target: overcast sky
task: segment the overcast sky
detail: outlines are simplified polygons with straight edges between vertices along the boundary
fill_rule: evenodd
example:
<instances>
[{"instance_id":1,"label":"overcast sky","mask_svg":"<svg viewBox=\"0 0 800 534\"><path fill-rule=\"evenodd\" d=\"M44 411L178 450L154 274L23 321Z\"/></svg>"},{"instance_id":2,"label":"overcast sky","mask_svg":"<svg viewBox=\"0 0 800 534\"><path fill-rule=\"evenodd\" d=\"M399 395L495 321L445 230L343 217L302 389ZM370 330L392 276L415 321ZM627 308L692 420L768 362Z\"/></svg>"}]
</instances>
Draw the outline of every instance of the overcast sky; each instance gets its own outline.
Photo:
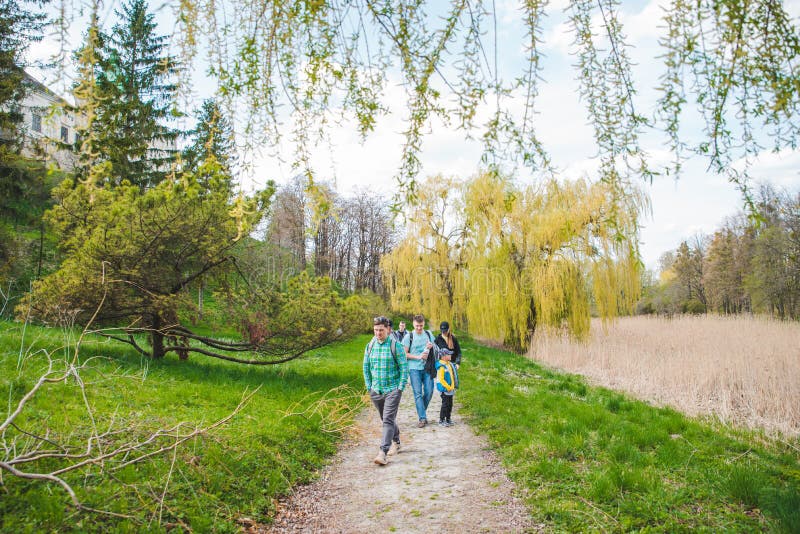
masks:
<instances>
[{"instance_id":1,"label":"overcast sky","mask_svg":"<svg viewBox=\"0 0 800 534\"><path fill-rule=\"evenodd\" d=\"M566 7L566 0L554 0L548 9L548 23L542 36L544 59L542 74L544 78L537 103L537 133L564 177L578 178L596 169L591 131L587 125L585 107L577 98L572 39L561 8ZM654 269L661 254L678 246L681 241L700 233L712 233L729 216L742 208L741 194L722 177L706 172L706 161L694 160L687 163L680 179L656 177L652 184L642 184L652 201L652 213L644 218L641 250L646 266ZM363 144L353 128L343 127L331 134L331 146L321 145L314 162L321 178L334 183L340 193L369 189L391 194L394 187L393 177L399 168L403 141L402 109L393 109ZM628 53L635 64L634 78L638 87L637 111L650 115L661 65L657 43L663 0L627 1L623 2L621 20L631 48ZM462 134L434 122L423 142L422 176L440 173L467 178L479 169L481 146L465 141ZM522 56L519 20L516 1L498 0L498 38L503 76L508 79L521 73L514 59ZM752 171L753 176L793 191L800 191L800 151L787 151L781 154L765 153ZM268 178L285 183L294 173L288 164L263 155L254 158L255 164L245 187L249 189L262 185ZM656 164L668 162L669 156L663 149L664 137L649 134L642 142ZM386 103L404 102L404 89L397 83L388 85ZM212 84L202 79L195 84L198 98L209 96L214 89ZM168 21L173 20L168 8L162 8L158 15L164 34L172 31ZM33 57L44 57L53 50L53 43L46 41L32 49ZM784 3L794 20L800 15L800 0L788 0ZM82 26L76 22L72 42L79 43ZM285 161L291 161L290 146L281 149ZM110 13L113 3L105 3L105 10ZM522 172L519 179L523 181L531 179ZM113 24L113 17L107 16L107 25Z\"/></svg>"}]
</instances>

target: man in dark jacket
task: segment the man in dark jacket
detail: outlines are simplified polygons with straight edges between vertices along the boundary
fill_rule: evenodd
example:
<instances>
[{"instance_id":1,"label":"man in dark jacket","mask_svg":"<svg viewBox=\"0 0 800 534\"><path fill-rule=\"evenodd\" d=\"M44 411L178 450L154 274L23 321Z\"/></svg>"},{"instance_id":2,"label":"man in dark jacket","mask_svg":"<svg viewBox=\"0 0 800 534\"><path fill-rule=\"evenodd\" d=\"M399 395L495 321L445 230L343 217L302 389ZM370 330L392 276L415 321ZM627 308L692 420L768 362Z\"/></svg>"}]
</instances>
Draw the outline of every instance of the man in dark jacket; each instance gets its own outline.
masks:
<instances>
[{"instance_id":1,"label":"man in dark jacket","mask_svg":"<svg viewBox=\"0 0 800 534\"><path fill-rule=\"evenodd\" d=\"M393 332L394 337L399 343L403 343L405 337L408 333L406 329L406 324L404 321L400 321L399 324L398 329Z\"/></svg>"}]
</instances>

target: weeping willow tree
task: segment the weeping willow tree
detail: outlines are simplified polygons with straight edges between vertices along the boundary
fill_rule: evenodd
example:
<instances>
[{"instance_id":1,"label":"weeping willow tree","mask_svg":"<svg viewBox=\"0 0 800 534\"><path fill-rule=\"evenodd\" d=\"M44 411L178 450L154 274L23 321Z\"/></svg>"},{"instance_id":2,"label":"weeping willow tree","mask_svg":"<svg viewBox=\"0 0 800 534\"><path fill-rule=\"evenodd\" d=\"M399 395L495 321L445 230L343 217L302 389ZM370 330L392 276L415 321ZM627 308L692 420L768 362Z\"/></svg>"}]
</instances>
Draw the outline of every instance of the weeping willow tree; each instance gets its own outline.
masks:
<instances>
[{"instance_id":1,"label":"weeping willow tree","mask_svg":"<svg viewBox=\"0 0 800 534\"><path fill-rule=\"evenodd\" d=\"M640 264L638 257L638 217L647 204L643 196L632 191L621 205L612 185L605 182L591 183L585 180L570 182L551 181L518 189L511 181L485 173L471 182L466 192L466 215L471 234L467 315L471 329L520 349L526 348L537 326L566 327L579 338L588 332L591 303L595 303L597 311L602 317L610 317L632 308L637 299Z\"/></svg>"},{"instance_id":2,"label":"weeping willow tree","mask_svg":"<svg viewBox=\"0 0 800 534\"><path fill-rule=\"evenodd\" d=\"M443 186L440 180L429 180L419 191L420 205L412 214L408 237L383 263L395 307L404 310L409 306L436 319L465 318L473 334L498 340L520 350L526 349L536 328L541 326L567 329L578 338L588 333L591 310L606 318L631 310L639 295L638 225L639 215L648 206L644 195L632 191L621 204L612 184L602 182L550 180L544 183L521 187L511 180L492 173L484 173L470 180L459 189L447 187L450 198L457 192L461 198L448 199L452 206L461 205L458 238L447 240L434 230L440 227L440 212L428 208L431 199L440 199ZM459 267L448 272L450 280L430 275L445 265ZM448 281L457 290L451 301L441 289Z\"/></svg>"},{"instance_id":3,"label":"weeping willow tree","mask_svg":"<svg viewBox=\"0 0 800 534\"><path fill-rule=\"evenodd\" d=\"M465 227L463 219L457 215L463 211L463 196L461 192L461 184L454 179L439 175L429 178L417 192L417 202L408 204L408 211L404 214L407 221L407 236L393 251L382 258L381 267L385 276L385 283L390 295L392 308L410 314L423 312L430 317L443 318L463 318L464 302Z\"/></svg>"},{"instance_id":4,"label":"weeping willow tree","mask_svg":"<svg viewBox=\"0 0 800 534\"><path fill-rule=\"evenodd\" d=\"M244 122L250 146L275 146L284 138L293 146L294 163L312 182L315 172L312 156L345 121L352 121L359 134L366 137L395 104L403 106L405 140L399 173L401 195L414 194L424 138L434 119L463 130L467 136L483 140L483 161L493 166L509 160L528 166L535 173L551 171L546 143L537 133L537 98L548 72L542 72L542 48L548 44L546 21L563 6L537 0L508 4L485 0L346 0L334 3L317 0L178 0L164 4L173 8L186 76L198 68L187 68L196 61L218 80L221 95ZM638 176L651 177L654 171L641 145L641 135L654 129L666 131L678 171L684 158L695 153L707 157L711 167L746 189L746 170L735 171L730 163L743 158L747 161L764 149L794 149L798 142L800 94L800 33L781 0L667 0L657 28L661 51L653 60L662 62L657 110L637 108L639 86L634 78L622 13L626 4L617 0L569 0L564 9L573 41L575 78L602 165L598 177L610 182ZM71 13L69 1L63 0L57 26L66 42ZM628 187L617 187L617 195L628 194ZM399 99L394 89L399 86L404 94ZM96 13L101 1L91 0Z\"/></svg>"}]
</instances>

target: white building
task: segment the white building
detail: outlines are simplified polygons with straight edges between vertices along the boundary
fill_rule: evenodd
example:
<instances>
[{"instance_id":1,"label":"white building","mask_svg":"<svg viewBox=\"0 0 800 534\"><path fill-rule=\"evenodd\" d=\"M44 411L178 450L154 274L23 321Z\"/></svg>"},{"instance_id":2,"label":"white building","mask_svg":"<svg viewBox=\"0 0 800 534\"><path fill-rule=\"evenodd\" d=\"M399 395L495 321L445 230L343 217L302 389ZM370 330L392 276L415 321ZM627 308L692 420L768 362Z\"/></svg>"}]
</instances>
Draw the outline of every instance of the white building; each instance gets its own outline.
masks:
<instances>
[{"instance_id":1,"label":"white building","mask_svg":"<svg viewBox=\"0 0 800 534\"><path fill-rule=\"evenodd\" d=\"M71 104L26 72L24 82L26 86L26 94L20 105L23 119L18 128L19 135L22 135L22 155L34 159L44 160L48 163L54 163L63 171L73 171L77 162L76 148L80 139L77 128L84 129L86 125L84 116L70 111ZM156 153L173 152L177 151L177 143L173 140L167 141L155 140L150 143L150 149Z\"/></svg>"},{"instance_id":2,"label":"white building","mask_svg":"<svg viewBox=\"0 0 800 534\"><path fill-rule=\"evenodd\" d=\"M76 127L82 125L77 121L81 119L68 110L69 103L26 72L25 74L26 95L21 104L23 119L18 130L22 136L22 154L27 157L45 160L49 163L56 163L59 168L68 171L73 169L77 159L73 148L79 139Z\"/></svg>"}]
</instances>

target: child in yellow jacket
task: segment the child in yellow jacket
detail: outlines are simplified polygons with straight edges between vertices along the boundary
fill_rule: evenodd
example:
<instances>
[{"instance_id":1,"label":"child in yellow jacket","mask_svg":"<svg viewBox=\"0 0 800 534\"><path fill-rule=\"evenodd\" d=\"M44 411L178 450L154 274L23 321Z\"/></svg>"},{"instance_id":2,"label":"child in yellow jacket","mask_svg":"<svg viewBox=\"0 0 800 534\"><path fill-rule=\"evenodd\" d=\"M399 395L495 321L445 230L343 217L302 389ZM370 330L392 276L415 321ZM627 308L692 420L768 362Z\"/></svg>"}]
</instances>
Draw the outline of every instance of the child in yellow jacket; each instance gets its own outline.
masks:
<instances>
[{"instance_id":1,"label":"child in yellow jacket","mask_svg":"<svg viewBox=\"0 0 800 534\"><path fill-rule=\"evenodd\" d=\"M458 376L456 368L451 362L452 351L447 349L441 349L439 355L439 360L436 364L437 371L436 382L436 387L441 393L442 405L441 405L439 425L446 427L453 426L451 416L455 391L458 387Z\"/></svg>"}]
</instances>

